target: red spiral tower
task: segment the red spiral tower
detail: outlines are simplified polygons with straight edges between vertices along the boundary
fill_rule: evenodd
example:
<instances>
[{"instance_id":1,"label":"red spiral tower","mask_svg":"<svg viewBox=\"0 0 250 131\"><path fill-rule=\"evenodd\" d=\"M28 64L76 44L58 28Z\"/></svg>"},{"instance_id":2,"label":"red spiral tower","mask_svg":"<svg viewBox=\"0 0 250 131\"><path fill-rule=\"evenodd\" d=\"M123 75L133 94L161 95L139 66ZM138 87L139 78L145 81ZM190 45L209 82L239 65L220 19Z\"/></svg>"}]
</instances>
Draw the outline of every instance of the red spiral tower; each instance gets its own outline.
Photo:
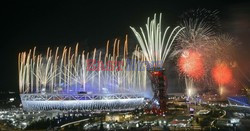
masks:
<instances>
[{"instance_id":1,"label":"red spiral tower","mask_svg":"<svg viewBox=\"0 0 250 131\"><path fill-rule=\"evenodd\" d=\"M165 69L151 69L153 70L149 70L149 73L152 85L152 89L154 94L153 101L157 101L159 104L159 106L157 107L160 111L161 112L165 112L166 110L167 94L167 78L164 74Z\"/></svg>"}]
</instances>

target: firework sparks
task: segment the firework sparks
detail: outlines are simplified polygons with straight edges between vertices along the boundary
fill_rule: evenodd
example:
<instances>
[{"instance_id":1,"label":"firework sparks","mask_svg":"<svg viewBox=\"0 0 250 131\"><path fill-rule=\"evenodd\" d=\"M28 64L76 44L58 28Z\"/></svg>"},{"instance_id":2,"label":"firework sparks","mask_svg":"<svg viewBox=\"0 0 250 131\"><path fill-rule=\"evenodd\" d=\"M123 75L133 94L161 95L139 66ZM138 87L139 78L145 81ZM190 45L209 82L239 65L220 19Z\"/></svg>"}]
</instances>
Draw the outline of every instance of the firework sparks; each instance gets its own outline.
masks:
<instances>
[{"instance_id":1,"label":"firework sparks","mask_svg":"<svg viewBox=\"0 0 250 131\"><path fill-rule=\"evenodd\" d=\"M157 23L156 17L156 13L154 16L154 18L150 23L150 18L148 18L146 26L146 32L141 28L140 27L141 33L141 34L138 32L132 27L130 27L134 33L142 49L142 51L144 55L146 58L146 60L152 62L153 67L159 67L157 68L164 66L161 64L157 64L160 62L164 63L166 59L167 58L172 46L175 39L181 30L185 29L178 26L173 29L168 38L167 39L167 34L169 30L170 27L167 27L162 36L161 26L161 22L162 16L160 13L159 23ZM164 40L168 39L167 40L167 41Z\"/></svg>"},{"instance_id":2,"label":"firework sparks","mask_svg":"<svg viewBox=\"0 0 250 131\"><path fill-rule=\"evenodd\" d=\"M223 35L219 35L215 37L214 36L214 40L212 42L213 47L211 47L215 50L213 51L215 56L219 59L222 59L226 61L232 61L234 58L234 54L233 56L234 49L233 47L237 46L236 40L234 38L227 34L221 34Z\"/></svg>"},{"instance_id":3,"label":"firework sparks","mask_svg":"<svg viewBox=\"0 0 250 131\"><path fill-rule=\"evenodd\" d=\"M204 9L200 9L196 10L192 10L185 13L182 17L182 22L179 24L184 27L185 27L185 29L181 31L177 39L178 39L178 43L179 43L182 49L191 48L203 48L205 44L210 44L213 36L215 35L215 31L214 30L219 28L218 19L217 14L219 13L216 11L212 11Z\"/></svg>"},{"instance_id":4,"label":"firework sparks","mask_svg":"<svg viewBox=\"0 0 250 131\"><path fill-rule=\"evenodd\" d=\"M50 93L76 93L79 91L87 91L89 90L94 91L97 93L104 93L103 87L111 92L119 92L130 91L125 88L136 89L133 87L141 87L137 90L143 90L142 88L146 89L146 68L143 70L139 62L135 59L132 64L126 63L127 59L125 56L127 56L127 36L124 45L124 54L120 55L119 51L120 49L120 45L119 40L115 40L114 43L113 54L108 54L108 42L106 51L104 59L102 57L102 52L97 53L95 48L92 56L84 51L80 52L78 50L78 43L76 46L74 51L71 47L63 49L62 55L58 55L59 53L59 48L56 49L55 54L50 47L47 50L46 56L41 55L43 54L36 55L36 48L35 48L27 53L23 52L19 53L18 58L19 82L19 89L20 93ZM127 68L133 69L133 73L128 69ZM119 57L122 60L118 60Z\"/></svg>"}]
</instances>

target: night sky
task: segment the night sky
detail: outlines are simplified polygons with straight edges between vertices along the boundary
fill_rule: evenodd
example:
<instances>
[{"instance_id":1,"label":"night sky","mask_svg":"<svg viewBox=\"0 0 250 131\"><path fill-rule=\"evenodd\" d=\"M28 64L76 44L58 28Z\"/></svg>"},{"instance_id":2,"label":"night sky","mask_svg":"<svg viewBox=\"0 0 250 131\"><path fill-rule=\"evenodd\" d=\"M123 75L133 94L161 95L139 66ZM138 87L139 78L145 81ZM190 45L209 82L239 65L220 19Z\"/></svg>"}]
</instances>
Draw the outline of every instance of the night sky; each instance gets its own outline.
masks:
<instances>
[{"instance_id":1,"label":"night sky","mask_svg":"<svg viewBox=\"0 0 250 131\"><path fill-rule=\"evenodd\" d=\"M160 1L153 0L150 2L142 2L142 0L127 1L103 2L98 1L84 2L63 2L60 0L56 1L43 1L39 2L35 1L29 2L21 1L17 2L11 1L7 3L1 3L1 72L0 79L1 83L0 90L16 91L18 90L17 59L18 52L27 51L37 45L38 51L44 51L48 46L52 47L61 46L59 47L69 46L73 46L78 42L80 43L80 47L86 50L91 50L95 48L103 48L107 40L112 40L115 38L124 38L127 33L129 36L129 41L133 44L137 42L129 27L130 26L138 27L140 26L144 26L148 16L152 17L154 13L163 13L163 25L168 26L176 26L181 14L191 9L204 8L211 10L218 10L220 19L221 17L222 30L231 34L238 39L241 44L239 47L240 53L237 54L239 63L248 76L250 77L250 72L248 68L250 67L250 20L250 3L242 1L224 1L220 0L212 1L210 0L205 2L190 0L186 2L184 0L166 1L168 0Z\"/></svg>"}]
</instances>

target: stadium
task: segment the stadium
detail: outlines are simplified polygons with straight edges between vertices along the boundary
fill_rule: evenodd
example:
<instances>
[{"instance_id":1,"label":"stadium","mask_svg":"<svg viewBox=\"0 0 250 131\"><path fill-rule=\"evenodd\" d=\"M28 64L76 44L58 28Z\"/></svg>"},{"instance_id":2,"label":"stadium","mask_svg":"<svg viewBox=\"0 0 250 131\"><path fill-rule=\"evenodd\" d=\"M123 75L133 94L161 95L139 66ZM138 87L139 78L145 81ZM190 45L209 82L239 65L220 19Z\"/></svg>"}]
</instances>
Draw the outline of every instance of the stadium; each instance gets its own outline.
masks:
<instances>
[{"instance_id":1,"label":"stadium","mask_svg":"<svg viewBox=\"0 0 250 131\"><path fill-rule=\"evenodd\" d=\"M143 105L144 98L139 94L111 94L107 95L99 94L87 95L89 94L83 95L79 95L57 94L46 94L42 95L36 94L21 94L23 109L27 111L46 110L51 110L55 109L64 110L74 110L95 111L111 111L109 110L116 111L133 110L133 109L142 107Z\"/></svg>"}]
</instances>

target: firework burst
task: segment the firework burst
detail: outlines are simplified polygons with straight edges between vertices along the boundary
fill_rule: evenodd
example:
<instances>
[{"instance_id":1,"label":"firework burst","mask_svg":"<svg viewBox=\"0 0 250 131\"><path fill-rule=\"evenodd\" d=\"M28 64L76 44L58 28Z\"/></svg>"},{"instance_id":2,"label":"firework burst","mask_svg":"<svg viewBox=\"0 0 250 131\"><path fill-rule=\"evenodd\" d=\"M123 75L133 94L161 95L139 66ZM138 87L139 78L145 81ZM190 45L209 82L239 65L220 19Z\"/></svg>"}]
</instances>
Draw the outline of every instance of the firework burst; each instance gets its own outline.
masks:
<instances>
[{"instance_id":1,"label":"firework burst","mask_svg":"<svg viewBox=\"0 0 250 131\"><path fill-rule=\"evenodd\" d=\"M230 82L232 79L232 71L230 67L224 62L219 62L221 63L218 63L214 66L212 70L212 74L213 78L217 84L222 85L224 85L230 83Z\"/></svg>"},{"instance_id":2,"label":"firework burst","mask_svg":"<svg viewBox=\"0 0 250 131\"><path fill-rule=\"evenodd\" d=\"M219 87L219 93L222 97L224 93L225 88L224 86L230 83L233 79L232 70L229 65L225 62L219 61L221 62L217 62L212 69L211 74L213 79Z\"/></svg>"},{"instance_id":3,"label":"firework burst","mask_svg":"<svg viewBox=\"0 0 250 131\"><path fill-rule=\"evenodd\" d=\"M212 11L204 9L198 9L196 10L192 10L187 12L182 15L182 20L180 24L180 25L186 27L179 34L178 38L177 36L178 45L176 49L173 54L173 56L178 55L178 54L182 55L184 51L190 50L198 52L202 55L204 70L205 75L208 70L209 66L205 60L210 57L210 55L214 49L214 38L216 34L214 30L215 28L219 28L219 20L217 16L218 12L216 11ZM192 69L195 70L196 66Z\"/></svg>"},{"instance_id":4,"label":"firework burst","mask_svg":"<svg viewBox=\"0 0 250 131\"><path fill-rule=\"evenodd\" d=\"M192 10L187 12L183 15L182 16L182 21L179 25L186 27L179 34L178 38L177 36L178 45L176 49L173 54L173 56L178 55L179 57L178 63L177 63L179 68L180 74L184 74L186 76L193 78L197 80L203 77L208 74L206 73L209 69L209 65L206 60L211 57L210 56L212 49L213 51L214 45L213 47L215 34L214 28L219 26L215 24L220 22L217 21L219 20L217 16L218 12L216 11L211 11L204 9L200 9L196 10ZM188 57L183 57L183 54L188 54L185 52L189 52L191 55ZM185 65L190 65L190 68L186 68L189 67Z\"/></svg>"},{"instance_id":5,"label":"firework burst","mask_svg":"<svg viewBox=\"0 0 250 131\"><path fill-rule=\"evenodd\" d=\"M200 53L196 51L188 50L184 51L183 52L179 59L178 60L178 65L180 72L181 72L187 76L194 79L201 79L199 78L203 77L204 73L204 66L202 57Z\"/></svg>"}]
</instances>

